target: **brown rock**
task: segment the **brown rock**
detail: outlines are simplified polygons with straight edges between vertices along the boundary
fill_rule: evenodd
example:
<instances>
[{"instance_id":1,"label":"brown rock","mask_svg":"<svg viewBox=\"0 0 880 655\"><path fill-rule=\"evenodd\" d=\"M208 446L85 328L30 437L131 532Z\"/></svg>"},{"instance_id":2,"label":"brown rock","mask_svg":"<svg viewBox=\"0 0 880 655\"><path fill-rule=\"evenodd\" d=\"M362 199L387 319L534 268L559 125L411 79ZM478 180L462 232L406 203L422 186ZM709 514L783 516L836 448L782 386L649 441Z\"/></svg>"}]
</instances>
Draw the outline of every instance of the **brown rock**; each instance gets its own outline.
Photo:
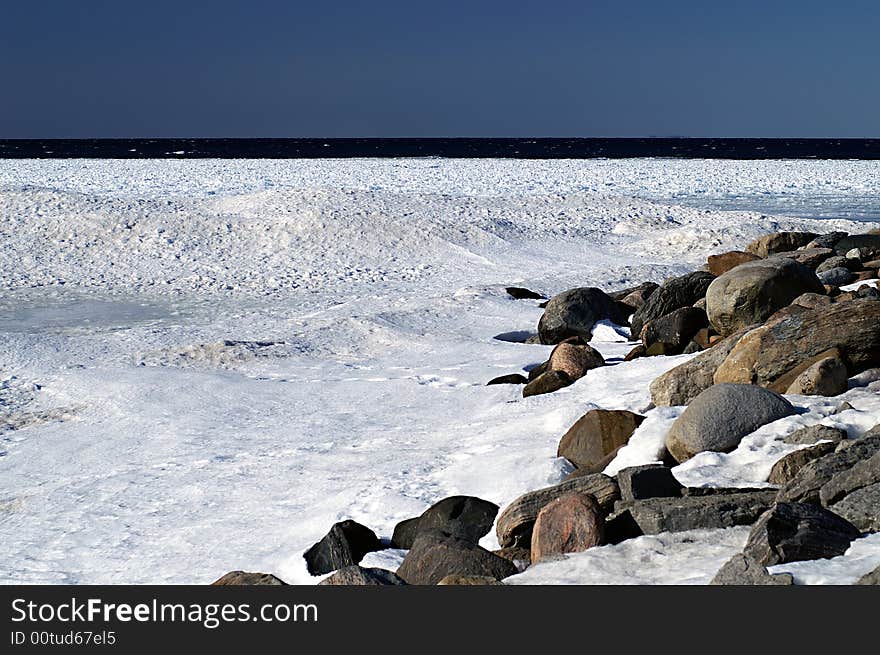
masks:
<instances>
[{"instance_id":1,"label":"brown rock","mask_svg":"<svg viewBox=\"0 0 880 655\"><path fill-rule=\"evenodd\" d=\"M846 362L851 375L880 365L880 302L865 298L806 311L798 315L753 330L739 340L714 375L715 382L739 382L755 384L777 390L785 391L798 375L821 359L834 355Z\"/></svg>"},{"instance_id":2,"label":"brown rock","mask_svg":"<svg viewBox=\"0 0 880 655\"><path fill-rule=\"evenodd\" d=\"M538 514L534 527L531 544L531 558L533 562L567 553L580 552L604 542L604 515L596 499L591 495L573 492L564 495L546 505Z\"/></svg>"},{"instance_id":3,"label":"brown rock","mask_svg":"<svg viewBox=\"0 0 880 655\"><path fill-rule=\"evenodd\" d=\"M496 579L502 579L519 572L513 563L486 550L468 540L462 539L441 531L429 530L419 533L396 574L408 584L425 585L435 585L447 576L452 574L486 576Z\"/></svg>"},{"instance_id":4,"label":"brown rock","mask_svg":"<svg viewBox=\"0 0 880 655\"><path fill-rule=\"evenodd\" d=\"M771 484L782 485L788 482L808 463L833 451L837 444L829 441L823 441L813 446L797 450L783 457L775 463L769 475L768 480Z\"/></svg>"},{"instance_id":5,"label":"brown rock","mask_svg":"<svg viewBox=\"0 0 880 655\"><path fill-rule=\"evenodd\" d=\"M540 375L523 387L523 398L527 397L554 392L562 388L569 386L574 382L565 372L550 370Z\"/></svg>"},{"instance_id":6,"label":"brown rock","mask_svg":"<svg viewBox=\"0 0 880 655\"><path fill-rule=\"evenodd\" d=\"M819 235L803 232L781 232L763 236L750 243L746 248L746 252L756 255L763 258L776 253L793 251L809 243Z\"/></svg>"},{"instance_id":7,"label":"brown rock","mask_svg":"<svg viewBox=\"0 0 880 655\"><path fill-rule=\"evenodd\" d=\"M578 468L591 472L600 472L599 466L603 464L608 456L627 443L632 434L645 418L643 416L624 410L608 410L596 409L588 412L577 421L565 434L560 441L557 452L557 457L564 457Z\"/></svg>"},{"instance_id":8,"label":"brown rock","mask_svg":"<svg viewBox=\"0 0 880 655\"><path fill-rule=\"evenodd\" d=\"M839 357L826 357L813 364L797 377L784 393L796 395L836 396L848 390L848 374L846 366Z\"/></svg>"},{"instance_id":9,"label":"brown rock","mask_svg":"<svg viewBox=\"0 0 880 655\"><path fill-rule=\"evenodd\" d=\"M271 574L255 572L248 572L237 570L226 574L211 584L213 586L249 586L253 585L266 586L280 586L288 584Z\"/></svg>"},{"instance_id":10,"label":"brown rock","mask_svg":"<svg viewBox=\"0 0 880 655\"><path fill-rule=\"evenodd\" d=\"M646 347L642 344L638 344L625 356L623 361L627 362L646 355Z\"/></svg>"},{"instance_id":11,"label":"brown rock","mask_svg":"<svg viewBox=\"0 0 880 655\"><path fill-rule=\"evenodd\" d=\"M551 353L549 360L549 369L566 373L571 380L576 380L584 376L588 371L605 365L604 359L599 352L587 344L563 342L555 346Z\"/></svg>"},{"instance_id":12,"label":"brown rock","mask_svg":"<svg viewBox=\"0 0 880 655\"><path fill-rule=\"evenodd\" d=\"M486 576L470 575L452 574L444 577L437 584L443 586L474 586L497 585L503 585L503 583L492 577Z\"/></svg>"},{"instance_id":13,"label":"brown rock","mask_svg":"<svg viewBox=\"0 0 880 655\"><path fill-rule=\"evenodd\" d=\"M709 272L717 277L741 264L759 259L760 257L751 253L740 251L731 251L725 253L714 255L709 255L707 262Z\"/></svg>"}]
</instances>

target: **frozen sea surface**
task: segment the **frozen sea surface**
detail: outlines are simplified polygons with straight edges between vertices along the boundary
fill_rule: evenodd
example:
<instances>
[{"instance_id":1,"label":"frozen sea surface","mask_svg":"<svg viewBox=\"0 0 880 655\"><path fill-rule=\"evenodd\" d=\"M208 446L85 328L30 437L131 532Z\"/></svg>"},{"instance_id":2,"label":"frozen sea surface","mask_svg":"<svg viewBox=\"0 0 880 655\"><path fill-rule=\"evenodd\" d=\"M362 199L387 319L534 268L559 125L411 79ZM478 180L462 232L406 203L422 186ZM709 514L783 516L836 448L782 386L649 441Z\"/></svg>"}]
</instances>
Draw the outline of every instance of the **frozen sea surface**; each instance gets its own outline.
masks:
<instances>
[{"instance_id":1,"label":"frozen sea surface","mask_svg":"<svg viewBox=\"0 0 880 655\"><path fill-rule=\"evenodd\" d=\"M339 519L356 518L388 538L396 522L451 494L475 494L503 505L522 492L561 480L569 465L554 455L560 435L590 407L631 409L649 416L607 472L654 460L677 408L651 409L647 385L688 356L619 362L631 345L611 324L597 329L594 342L612 363L553 395L522 399L519 387L483 386L491 376L522 371L546 358L549 348L496 339L496 334L533 332L541 313L537 301L514 301L503 288L514 283L551 294L570 287L595 285L611 290L692 270L711 252L737 246L774 229L863 229L847 220L811 220L783 213L711 210L682 203L682 195L757 194L798 197L878 194L877 162L507 161L502 160L72 161L0 161L0 542L0 581L27 583L205 583L232 569L268 570L291 582L311 582L300 554ZM534 566L522 582L705 582L744 537L736 531L691 541L665 536L598 550L576 561ZM845 423L854 437L880 421L878 389L855 383L845 397L827 400L791 398L806 411L757 430L732 454L699 456L674 472L687 485L760 486L774 461L793 449L778 438L809 422ZM867 538L839 561L816 562L795 575L804 582L844 581L872 568L880 547ZM391 567L402 554L391 551L370 557ZM831 415L844 398L856 409Z\"/></svg>"}]
</instances>

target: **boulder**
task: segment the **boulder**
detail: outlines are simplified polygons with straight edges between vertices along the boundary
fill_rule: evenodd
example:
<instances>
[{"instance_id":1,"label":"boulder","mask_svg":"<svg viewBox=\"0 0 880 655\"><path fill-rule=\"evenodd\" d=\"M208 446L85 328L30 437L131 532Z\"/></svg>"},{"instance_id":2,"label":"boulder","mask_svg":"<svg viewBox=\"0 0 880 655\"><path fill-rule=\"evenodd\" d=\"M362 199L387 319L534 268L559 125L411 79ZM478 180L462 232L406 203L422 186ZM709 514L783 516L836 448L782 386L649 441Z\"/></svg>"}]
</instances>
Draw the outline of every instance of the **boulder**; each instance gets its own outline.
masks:
<instances>
[{"instance_id":1,"label":"boulder","mask_svg":"<svg viewBox=\"0 0 880 655\"><path fill-rule=\"evenodd\" d=\"M824 285L839 287L848 284L854 280L855 276L848 268L840 267L836 267L818 274L819 281Z\"/></svg>"},{"instance_id":2,"label":"boulder","mask_svg":"<svg viewBox=\"0 0 880 655\"><path fill-rule=\"evenodd\" d=\"M848 391L848 372L845 364L839 357L833 356L818 360L797 377L788 388L785 393L795 395L809 395L833 397Z\"/></svg>"},{"instance_id":3,"label":"boulder","mask_svg":"<svg viewBox=\"0 0 880 655\"><path fill-rule=\"evenodd\" d=\"M736 554L716 573L709 585L793 585L793 577L787 573L772 575L768 572L767 568L749 556L742 554Z\"/></svg>"},{"instance_id":4,"label":"boulder","mask_svg":"<svg viewBox=\"0 0 880 655\"><path fill-rule=\"evenodd\" d=\"M709 272L697 271L692 273L678 277L672 278L664 282L633 315L631 323L631 333L634 337L640 335L645 324L683 307L693 306L697 301L705 296L706 290L715 277Z\"/></svg>"},{"instance_id":5,"label":"boulder","mask_svg":"<svg viewBox=\"0 0 880 655\"><path fill-rule=\"evenodd\" d=\"M782 485L792 480L799 470L810 462L834 451L836 446L836 442L823 441L812 446L795 451L784 456L775 463L769 475L768 480L771 484Z\"/></svg>"},{"instance_id":6,"label":"boulder","mask_svg":"<svg viewBox=\"0 0 880 655\"><path fill-rule=\"evenodd\" d=\"M836 231L820 235L815 238L804 247L806 248L834 248L837 242L849 234L845 232Z\"/></svg>"},{"instance_id":7,"label":"boulder","mask_svg":"<svg viewBox=\"0 0 880 655\"><path fill-rule=\"evenodd\" d=\"M631 351L627 353L623 360L624 362L628 362L640 357L644 357L646 354L646 347L642 344L637 344Z\"/></svg>"},{"instance_id":8,"label":"boulder","mask_svg":"<svg viewBox=\"0 0 880 655\"><path fill-rule=\"evenodd\" d=\"M803 232L780 232L763 236L750 243L746 248L746 252L753 254L759 257L765 258L775 253L793 251L811 242L819 236L813 233Z\"/></svg>"},{"instance_id":9,"label":"boulder","mask_svg":"<svg viewBox=\"0 0 880 655\"><path fill-rule=\"evenodd\" d=\"M647 355L666 355L681 354L689 343L700 330L708 327L709 323L705 310L690 306L678 309L664 316L650 321L644 326L641 336Z\"/></svg>"},{"instance_id":10,"label":"boulder","mask_svg":"<svg viewBox=\"0 0 880 655\"><path fill-rule=\"evenodd\" d=\"M821 487L819 495L821 504L827 507L835 503L859 489L880 483L880 452L876 452L869 457L855 463L849 468L836 473Z\"/></svg>"},{"instance_id":11,"label":"boulder","mask_svg":"<svg viewBox=\"0 0 880 655\"><path fill-rule=\"evenodd\" d=\"M717 277L742 264L760 259L757 255L741 251L733 251L715 255L709 255L707 261L707 266L710 273Z\"/></svg>"},{"instance_id":12,"label":"boulder","mask_svg":"<svg viewBox=\"0 0 880 655\"><path fill-rule=\"evenodd\" d=\"M452 574L446 576L436 584L443 586L471 586L502 585L504 584L495 578L488 576L470 575Z\"/></svg>"},{"instance_id":13,"label":"boulder","mask_svg":"<svg viewBox=\"0 0 880 655\"><path fill-rule=\"evenodd\" d=\"M549 301L539 322L538 329L542 344L556 344L569 337L579 336L589 342L594 326L600 320L607 319L619 325L627 325L628 311L597 287L571 289L555 296Z\"/></svg>"},{"instance_id":14,"label":"boulder","mask_svg":"<svg viewBox=\"0 0 880 655\"><path fill-rule=\"evenodd\" d=\"M702 392L713 385L716 369L722 364L739 341L750 330L743 330L716 343L708 350L656 378L650 385L651 401L658 406L670 406L685 405Z\"/></svg>"},{"instance_id":15,"label":"boulder","mask_svg":"<svg viewBox=\"0 0 880 655\"><path fill-rule=\"evenodd\" d=\"M870 299L859 299L804 311L797 315L757 328L740 338L729 354L715 372L714 382L752 383L784 392L798 375L818 360L830 355L835 348L846 363L850 376L880 365L880 302Z\"/></svg>"},{"instance_id":16,"label":"boulder","mask_svg":"<svg viewBox=\"0 0 880 655\"><path fill-rule=\"evenodd\" d=\"M726 336L751 325L762 323L778 310L788 305L799 296L805 293L824 293L824 287L811 269L789 258L773 258L743 264L715 279L708 288L706 298L709 321L719 334Z\"/></svg>"},{"instance_id":17,"label":"boulder","mask_svg":"<svg viewBox=\"0 0 880 655\"><path fill-rule=\"evenodd\" d=\"M862 576L855 584L860 585L880 585L880 565L872 571Z\"/></svg>"},{"instance_id":18,"label":"boulder","mask_svg":"<svg viewBox=\"0 0 880 655\"><path fill-rule=\"evenodd\" d=\"M476 543L492 529L499 507L491 502L473 496L452 496L444 499L436 503L423 512L419 517L401 522L395 528L391 543L393 548L409 549L419 533L424 530L441 530L460 538L469 540Z\"/></svg>"},{"instance_id":19,"label":"boulder","mask_svg":"<svg viewBox=\"0 0 880 655\"><path fill-rule=\"evenodd\" d=\"M771 391L750 385L717 384L699 394L673 424L666 438L667 449L678 462L683 462L702 451L728 452L736 448L743 437L753 432L762 426L795 413L794 407L780 395Z\"/></svg>"},{"instance_id":20,"label":"boulder","mask_svg":"<svg viewBox=\"0 0 880 655\"><path fill-rule=\"evenodd\" d=\"M861 261L867 261L876 257L880 252L880 234L868 234L860 234L847 236L838 241L834 246L834 250L841 255L845 255L853 249L858 249Z\"/></svg>"},{"instance_id":21,"label":"boulder","mask_svg":"<svg viewBox=\"0 0 880 655\"><path fill-rule=\"evenodd\" d=\"M609 524L625 516L634 523L642 534L658 534L664 532L678 532L699 529L717 529L753 524L763 512L773 504L775 492L771 490L739 490L718 494L643 499L616 503L614 513L609 519Z\"/></svg>"},{"instance_id":22,"label":"boulder","mask_svg":"<svg viewBox=\"0 0 880 655\"><path fill-rule=\"evenodd\" d=\"M213 586L249 586L253 585L266 586L282 586L288 584L271 574L256 572L248 572L237 570L228 573L222 576L211 584Z\"/></svg>"},{"instance_id":23,"label":"boulder","mask_svg":"<svg viewBox=\"0 0 880 655\"><path fill-rule=\"evenodd\" d=\"M643 422L644 417L625 410L610 410L596 409L589 411L571 426L562 438L558 447L557 456L566 458L579 469L599 473L598 466L606 461L607 456L626 444L635 430Z\"/></svg>"},{"instance_id":24,"label":"boulder","mask_svg":"<svg viewBox=\"0 0 880 655\"><path fill-rule=\"evenodd\" d=\"M501 384L511 384L520 385L528 383L528 379L524 376L520 374L509 374L494 378L487 383L487 386Z\"/></svg>"},{"instance_id":25,"label":"boulder","mask_svg":"<svg viewBox=\"0 0 880 655\"><path fill-rule=\"evenodd\" d=\"M564 341L553 347L548 362L549 370L564 372L572 380L576 380L584 376L588 371L605 365L605 360L599 352L586 343L571 343Z\"/></svg>"},{"instance_id":26,"label":"boulder","mask_svg":"<svg viewBox=\"0 0 880 655\"><path fill-rule=\"evenodd\" d=\"M501 548L515 547L530 548L534 524L541 509L549 503L567 493L576 492L593 495L605 513L609 512L615 501L620 498L619 487L614 479L602 474L590 474L573 478L557 485L529 492L517 498L501 512L496 523L496 534Z\"/></svg>"},{"instance_id":27,"label":"boulder","mask_svg":"<svg viewBox=\"0 0 880 655\"><path fill-rule=\"evenodd\" d=\"M674 476L669 468L661 464L651 464L625 468L618 472L616 476L619 485L622 502L659 497L679 497L682 493L683 486Z\"/></svg>"},{"instance_id":28,"label":"boulder","mask_svg":"<svg viewBox=\"0 0 880 655\"><path fill-rule=\"evenodd\" d=\"M517 573L517 567L510 561L482 548L471 541L437 530L427 530L419 533L409 551L397 571L397 575L409 584L420 585L436 585L448 575L484 576L499 580Z\"/></svg>"},{"instance_id":29,"label":"boulder","mask_svg":"<svg viewBox=\"0 0 880 655\"><path fill-rule=\"evenodd\" d=\"M781 502L820 503L820 489L837 474L846 471L861 461L873 457L880 449L880 433L872 434L868 433L860 439L840 442L837 450L808 463L799 470L792 479L779 489L777 500ZM846 448L839 448L846 443Z\"/></svg>"},{"instance_id":30,"label":"boulder","mask_svg":"<svg viewBox=\"0 0 880 655\"><path fill-rule=\"evenodd\" d=\"M807 248L789 252L783 252L770 257L783 257L792 259L802 264L815 271L820 264L830 257L834 255L834 251L829 248Z\"/></svg>"},{"instance_id":31,"label":"boulder","mask_svg":"<svg viewBox=\"0 0 880 655\"><path fill-rule=\"evenodd\" d=\"M840 501L832 505L830 509L853 524L862 532L880 532L880 483L876 483L855 490L847 495Z\"/></svg>"},{"instance_id":32,"label":"boulder","mask_svg":"<svg viewBox=\"0 0 880 655\"><path fill-rule=\"evenodd\" d=\"M595 498L590 495L577 492L569 492L545 505L538 514L533 529L531 544L531 561L536 562L549 557L559 556L567 553L580 552L604 542L604 514Z\"/></svg>"},{"instance_id":33,"label":"boulder","mask_svg":"<svg viewBox=\"0 0 880 655\"><path fill-rule=\"evenodd\" d=\"M836 255L837 256L832 256L823 261L816 269L817 276L818 275L837 268L843 268L850 269L855 266L855 262L853 260L849 259L844 256Z\"/></svg>"},{"instance_id":34,"label":"boulder","mask_svg":"<svg viewBox=\"0 0 880 655\"><path fill-rule=\"evenodd\" d=\"M513 298L518 300L521 299L546 299L546 296L522 287L506 287L506 292Z\"/></svg>"},{"instance_id":35,"label":"boulder","mask_svg":"<svg viewBox=\"0 0 880 655\"><path fill-rule=\"evenodd\" d=\"M303 556L306 560L308 572L312 575L322 575L349 566L357 564L369 552L380 550L383 548L378 538L372 530L352 520L347 520L333 525L327 535L307 550Z\"/></svg>"},{"instance_id":36,"label":"boulder","mask_svg":"<svg viewBox=\"0 0 880 655\"><path fill-rule=\"evenodd\" d=\"M792 305L797 305L804 308L813 309L819 307L829 307L832 303L832 299L826 295L815 293L806 293L797 297L792 303Z\"/></svg>"},{"instance_id":37,"label":"boulder","mask_svg":"<svg viewBox=\"0 0 880 655\"><path fill-rule=\"evenodd\" d=\"M764 566L800 561L835 557L846 552L852 541L860 536L859 530L846 520L830 511L816 505L793 503L777 503L761 516L751 530L743 553Z\"/></svg>"},{"instance_id":38,"label":"boulder","mask_svg":"<svg viewBox=\"0 0 880 655\"><path fill-rule=\"evenodd\" d=\"M318 585L329 586L397 586L407 584L393 572L379 568L366 568L356 565L343 568L321 581Z\"/></svg>"},{"instance_id":39,"label":"boulder","mask_svg":"<svg viewBox=\"0 0 880 655\"><path fill-rule=\"evenodd\" d=\"M660 285L652 282L648 282L632 290L620 299L620 302L629 307L634 311L643 306Z\"/></svg>"},{"instance_id":40,"label":"boulder","mask_svg":"<svg viewBox=\"0 0 880 655\"><path fill-rule=\"evenodd\" d=\"M538 376L523 387L523 398L527 397L555 392L560 389L571 385L574 381L565 373L561 371L548 370Z\"/></svg>"}]
</instances>

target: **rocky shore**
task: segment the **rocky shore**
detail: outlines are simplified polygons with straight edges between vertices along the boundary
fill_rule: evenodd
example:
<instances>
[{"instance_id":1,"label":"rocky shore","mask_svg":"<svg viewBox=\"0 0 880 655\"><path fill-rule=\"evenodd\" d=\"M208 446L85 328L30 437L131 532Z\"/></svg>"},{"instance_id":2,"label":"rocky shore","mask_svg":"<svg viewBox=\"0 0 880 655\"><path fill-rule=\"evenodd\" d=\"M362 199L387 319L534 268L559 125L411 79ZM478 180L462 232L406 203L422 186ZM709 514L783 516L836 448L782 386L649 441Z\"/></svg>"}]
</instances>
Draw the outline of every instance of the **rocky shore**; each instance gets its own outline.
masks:
<instances>
[{"instance_id":1,"label":"rocky shore","mask_svg":"<svg viewBox=\"0 0 880 655\"><path fill-rule=\"evenodd\" d=\"M738 250L710 255L704 269L656 283L610 292L595 288L574 288L546 300L536 334L527 341L553 347L544 363L525 372L503 375L487 384L522 384L522 397L553 393L576 382L591 370L610 365L590 343L595 327L602 321L628 328L636 344L624 360L690 354L694 356L653 380L649 389L654 407L686 406L666 434L664 454L654 463L620 469L612 477L604 473L646 417L626 410L591 409L561 436L557 452L575 467L562 483L525 493L504 508L474 496L454 496L440 500L419 515L398 524L390 538L381 539L369 528L350 520L337 523L303 555L311 575L327 575L321 585L496 584L538 563L643 536L682 531L751 526L744 548L719 569L711 584L793 584L792 575L768 572L773 565L840 556L865 535L880 531L880 425L833 427L817 423L802 427L781 438L798 448L775 461L764 488L687 487L677 480L672 469L704 452L729 453L760 427L799 413L799 399L810 396L833 398L857 384L880 394L880 230L862 234L787 232L768 234ZM359 566L366 554L388 548L408 551L397 571ZM285 584L270 574L232 571L213 584ZM507 292L516 299L541 299L540 293L512 286ZM491 552L477 543L494 528L500 548ZM878 584L879 570L861 577L858 584ZM837 414L849 409L842 400Z\"/></svg>"}]
</instances>

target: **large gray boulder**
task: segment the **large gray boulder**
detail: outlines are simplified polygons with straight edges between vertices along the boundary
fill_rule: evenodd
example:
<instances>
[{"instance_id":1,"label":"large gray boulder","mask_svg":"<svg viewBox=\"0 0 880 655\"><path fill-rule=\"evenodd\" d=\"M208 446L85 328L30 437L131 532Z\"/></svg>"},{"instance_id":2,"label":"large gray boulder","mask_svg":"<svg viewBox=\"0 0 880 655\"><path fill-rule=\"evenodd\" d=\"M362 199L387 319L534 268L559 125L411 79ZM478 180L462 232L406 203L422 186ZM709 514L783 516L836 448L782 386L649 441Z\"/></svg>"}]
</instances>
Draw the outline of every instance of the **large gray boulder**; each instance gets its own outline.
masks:
<instances>
[{"instance_id":1,"label":"large gray boulder","mask_svg":"<svg viewBox=\"0 0 880 655\"><path fill-rule=\"evenodd\" d=\"M672 406L685 405L702 392L713 385L716 370L725 360L741 338L749 331L746 329L729 336L695 357L657 377L650 385L651 401L658 406Z\"/></svg>"},{"instance_id":2,"label":"large gray boulder","mask_svg":"<svg viewBox=\"0 0 880 655\"><path fill-rule=\"evenodd\" d=\"M710 272L697 271L667 280L661 285L633 315L631 323L631 333L634 338L639 338L645 323L662 317L680 308L692 306L699 300L705 296L707 288L715 278Z\"/></svg>"},{"instance_id":3,"label":"large gray boulder","mask_svg":"<svg viewBox=\"0 0 880 655\"><path fill-rule=\"evenodd\" d=\"M711 283L706 293L707 314L711 323L719 334L726 336L751 325L762 323L778 310L788 305L799 296L805 293L824 293L824 288L815 273L808 267L792 259L781 257L745 263L720 276Z\"/></svg>"},{"instance_id":4,"label":"large gray boulder","mask_svg":"<svg viewBox=\"0 0 880 655\"><path fill-rule=\"evenodd\" d=\"M880 483L876 483L855 490L847 495L840 501L832 505L830 509L850 522L863 532L880 532Z\"/></svg>"},{"instance_id":5,"label":"large gray boulder","mask_svg":"<svg viewBox=\"0 0 880 655\"><path fill-rule=\"evenodd\" d=\"M779 394L752 385L720 384L711 387L697 396L673 424L666 438L666 447L677 462L682 462L702 451L728 452L736 448L744 437L764 425L795 413L794 407Z\"/></svg>"},{"instance_id":6,"label":"large gray boulder","mask_svg":"<svg viewBox=\"0 0 880 655\"><path fill-rule=\"evenodd\" d=\"M853 540L860 537L860 531L846 520L830 511L816 505L791 503L777 503L761 516L752 528L743 552L762 565L767 566L797 561L828 558L844 554Z\"/></svg>"},{"instance_id":7,"label":"large gray boulder","mask_svg":"<svg viewBox=\"0 0 880 655\"><path fill-rule=\"evenodd\" d=\"M627 325L629 309L613 299L598 288L589 287L571 289L555 296L548 301L538 325L540 339L542 344L556 344L569 337L579 336L587 341L591 339L594 326L600 320L607 319L619 325Z\"/></svg>"}]
</instances>

